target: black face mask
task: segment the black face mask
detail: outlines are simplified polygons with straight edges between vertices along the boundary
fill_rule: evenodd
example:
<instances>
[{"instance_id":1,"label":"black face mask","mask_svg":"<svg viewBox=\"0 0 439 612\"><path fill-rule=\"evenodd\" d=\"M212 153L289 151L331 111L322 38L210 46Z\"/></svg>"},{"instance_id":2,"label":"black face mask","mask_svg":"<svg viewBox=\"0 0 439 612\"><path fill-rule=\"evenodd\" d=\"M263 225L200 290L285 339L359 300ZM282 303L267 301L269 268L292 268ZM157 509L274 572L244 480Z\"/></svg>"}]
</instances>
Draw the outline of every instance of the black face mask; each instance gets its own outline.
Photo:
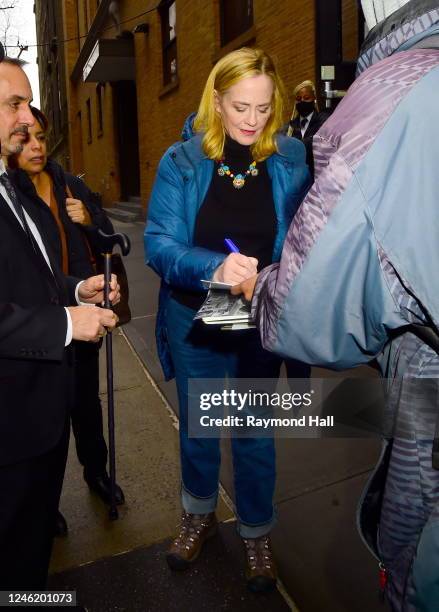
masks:
<instances>
[{"instance_id":1,"label":"black face mask","mask_svg":"<svg viewBox=\"0 0 439 612\"><path fill-rule=\"evenodd\" d=\"M314 102L308 101L301 101L296 103L296 108L299 113L302 117L305 117L312 113L315 109L315 105Z\"/></svg>"}]
</instances>

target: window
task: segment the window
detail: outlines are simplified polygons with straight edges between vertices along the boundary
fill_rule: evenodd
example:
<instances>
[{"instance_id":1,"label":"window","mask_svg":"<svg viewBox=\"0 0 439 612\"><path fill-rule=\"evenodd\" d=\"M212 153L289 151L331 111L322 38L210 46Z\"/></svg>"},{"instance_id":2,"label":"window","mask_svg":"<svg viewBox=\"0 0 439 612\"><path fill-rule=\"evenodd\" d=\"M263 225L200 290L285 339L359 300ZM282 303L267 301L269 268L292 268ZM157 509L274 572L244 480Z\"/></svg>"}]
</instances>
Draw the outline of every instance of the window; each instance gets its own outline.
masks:
<instances>
[{"instance_id":1,"label":"window","mask_svg":"<svg viewBox=\"0 0 439 612\"><path fill-rule=\"evenodd\" d=\"M163 77L163 81L164 85L172 83L177 80L177 50L176 27L176 4L175 0L163 0L159 9L160 13L162 33Z\"/></svg>"},{"instance_id":2,"label":"window","mask_svg":"<svg viewBox=\"0 0 439 612\"><path fill-rule=\"evenodd\" d=\"M91 107L91 102L89 97L86 102L87 120L87 130L88 128L87 137L87 142L90 144L92 141L92 128Z\"/></svg>"},{"instance_id":3,"label":"window","mask_svg":"<svg viewBox=\"0 0 439 612\"><path fill-rule=\"evenodd\" d=\"M221 34L221 46L224 46L248 30L253 26L253 0L220 0L220 12Z\"/></svg>"},{"instance_id":4,"label":"window","mask_svg":"<svg viewBox=\"0 0 439 612\"><path fill-rule=\"evenodd\" d=\"M104 86L101 82L96 87L96 97L97 119L97 133L98 137L102 136L103 132L103 102L102 98L104 90Z\"/></svg>"}]
</instances>

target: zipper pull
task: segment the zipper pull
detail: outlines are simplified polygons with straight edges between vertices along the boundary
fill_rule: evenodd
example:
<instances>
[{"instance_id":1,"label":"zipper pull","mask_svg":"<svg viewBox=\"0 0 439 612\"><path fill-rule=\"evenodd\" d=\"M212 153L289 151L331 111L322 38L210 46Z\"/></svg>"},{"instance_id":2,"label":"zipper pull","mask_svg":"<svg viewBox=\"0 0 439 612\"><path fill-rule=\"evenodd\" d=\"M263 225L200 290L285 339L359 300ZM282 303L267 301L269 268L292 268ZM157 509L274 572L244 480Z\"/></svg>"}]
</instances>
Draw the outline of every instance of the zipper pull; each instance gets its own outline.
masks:
<instances>
[{"instance_id":1,"label":"zipper pull","mask_svg":"<svg viewBox=\"0 0 439 612\"><path fill-rule=\"evenodd\" d=\"M384 601L385 597L385 592L388 581L388 574L386 569L383 563L381 562L380 561L379 568L379 596L381 601Z\"/></svg>"}]
</instances>

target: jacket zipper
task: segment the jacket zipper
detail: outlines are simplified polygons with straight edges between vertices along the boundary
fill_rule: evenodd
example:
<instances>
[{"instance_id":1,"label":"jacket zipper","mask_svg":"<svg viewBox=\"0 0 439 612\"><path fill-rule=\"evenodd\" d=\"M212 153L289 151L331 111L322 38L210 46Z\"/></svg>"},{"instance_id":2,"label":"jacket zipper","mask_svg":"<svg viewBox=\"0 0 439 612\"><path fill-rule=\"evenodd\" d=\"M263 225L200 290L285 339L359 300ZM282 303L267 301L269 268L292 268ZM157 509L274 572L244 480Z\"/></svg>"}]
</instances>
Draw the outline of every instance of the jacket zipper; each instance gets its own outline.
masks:
<instances>
[{"instance_id":1,"label":"jacket zipper","mask_svg":"<svg viewBox=\"0 0 439 612\"><path fill-rule=\"evenodd\" d=\"M357 530L363 543L370 553L375 559L377 561L378 569L379 597L380 601L384 601L389 578L388 572L383 562L378 553L378 543L379 525L377 531L377 535L376 550L370 545L363 533L361 522L361 509L369 489L369 487L380 466L386 452L387 445L383 445L378 461L374 470L368 479L361 496L358 505L356 517Z\"/></svg>"}]
</instances>

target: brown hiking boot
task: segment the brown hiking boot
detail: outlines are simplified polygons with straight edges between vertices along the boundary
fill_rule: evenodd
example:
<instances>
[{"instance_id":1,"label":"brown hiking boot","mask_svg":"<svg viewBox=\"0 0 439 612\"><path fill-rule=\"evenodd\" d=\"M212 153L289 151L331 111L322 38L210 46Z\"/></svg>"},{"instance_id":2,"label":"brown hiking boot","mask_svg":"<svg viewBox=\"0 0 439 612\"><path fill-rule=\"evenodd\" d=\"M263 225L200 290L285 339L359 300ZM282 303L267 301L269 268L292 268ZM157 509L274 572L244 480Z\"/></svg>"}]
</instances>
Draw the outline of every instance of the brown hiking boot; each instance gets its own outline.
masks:
<instances>
[{"instance_id":1,"label":"brown hiking boot","mask_svg":"<svg viewBox=\"0 0 439 612\"><path fill-rule=\"evenodd\" d=\"M277 572L272 553L270 537L267 535L253 539L247 538L242 538L246 549L246 571L247 585L250 590L256 592L268 591L275 588L277 577Z\"/></svg>"},{"instance_id":2,"label":"brown hiking boot","mask_svg":"<svg viewBox=\"0 0 439 612\"><path fill-rule=\"evenodd\" d=\"M185 570L198 556L205 541L216 533L217 527L217 521L215 513L203 514L190 514L183 510L179 533L172 543L169 549L166 557L169 567L174 570Z\"/></svg>"}]
</instances>

